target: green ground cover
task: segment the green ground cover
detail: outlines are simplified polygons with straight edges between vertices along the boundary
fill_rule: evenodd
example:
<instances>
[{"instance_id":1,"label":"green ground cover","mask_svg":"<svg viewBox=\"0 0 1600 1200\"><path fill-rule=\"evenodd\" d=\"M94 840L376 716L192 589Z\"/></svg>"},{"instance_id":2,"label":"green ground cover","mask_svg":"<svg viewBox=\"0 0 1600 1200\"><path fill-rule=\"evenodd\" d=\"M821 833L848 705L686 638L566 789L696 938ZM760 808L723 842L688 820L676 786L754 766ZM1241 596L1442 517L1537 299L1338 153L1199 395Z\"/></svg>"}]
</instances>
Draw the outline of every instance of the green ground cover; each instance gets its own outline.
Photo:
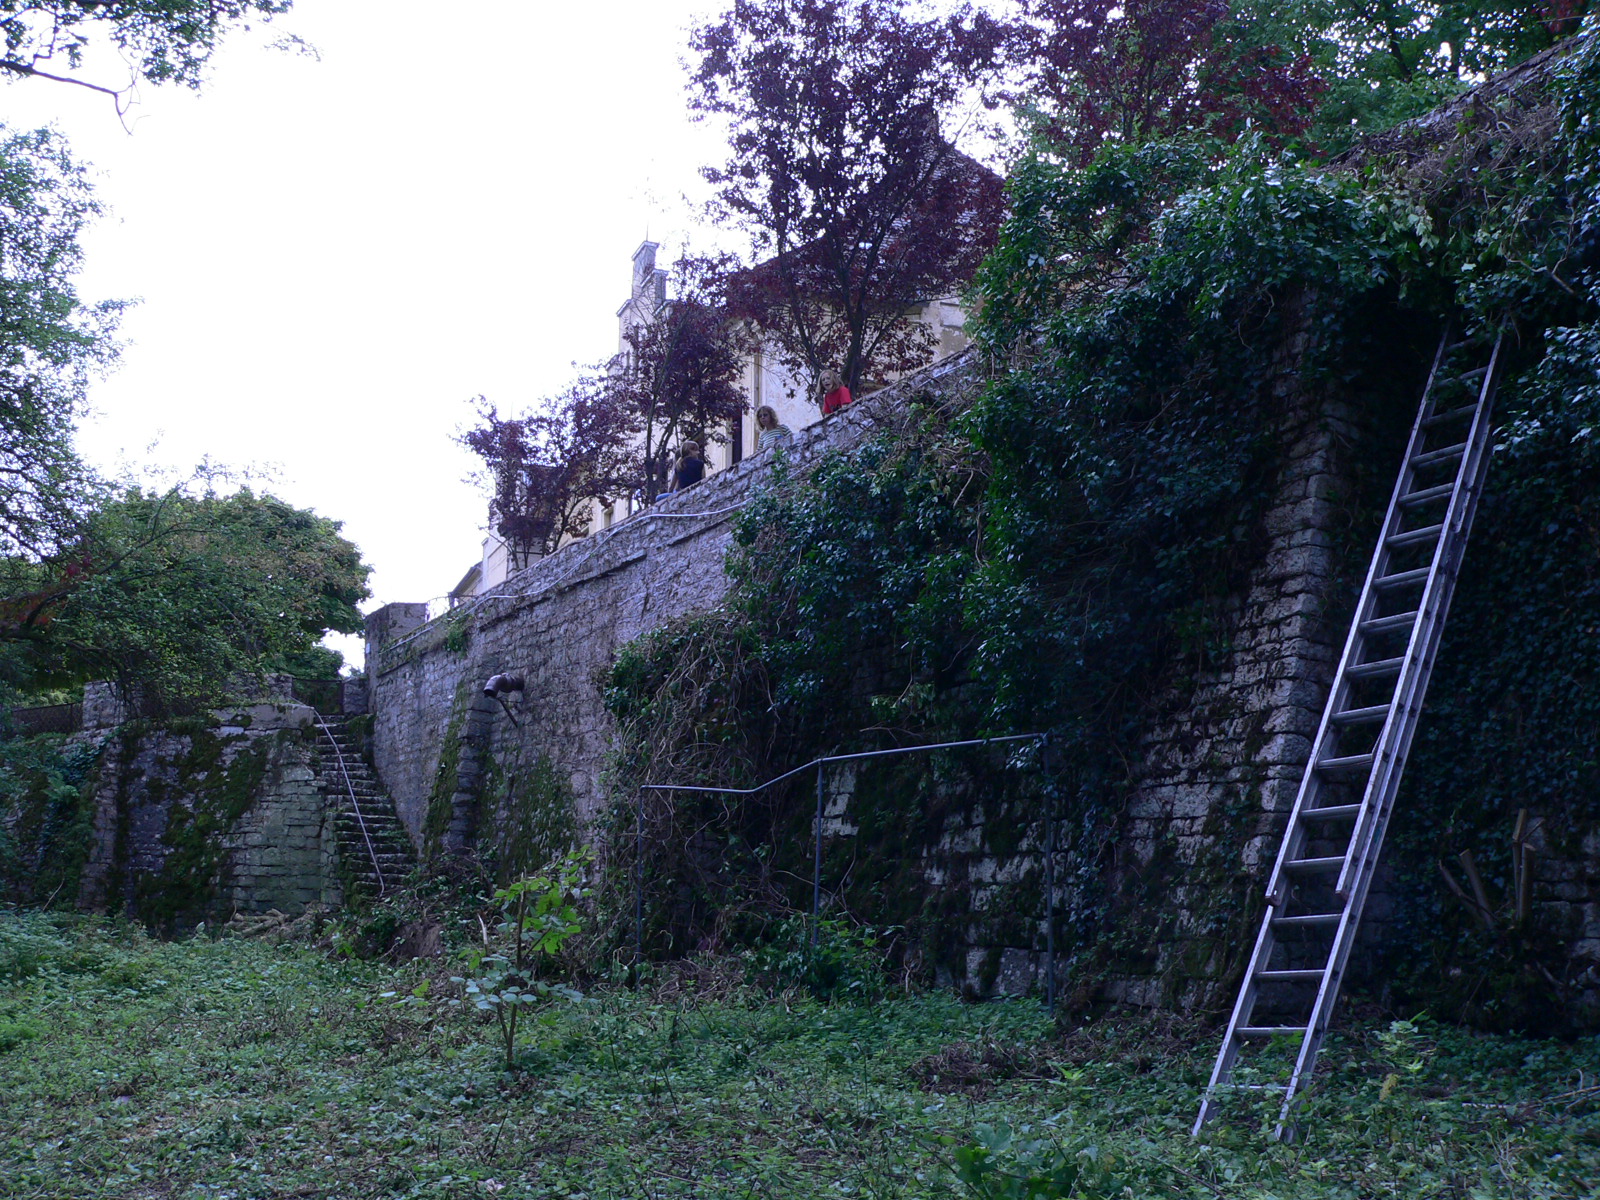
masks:
<instances>
[{"instance_id":1,"label":"green ground cover","mask_svg":"<svg viewBox=\"0 0 1600 1200\"><path fill-rule=\"evenodd\" d=\"M558 1001L526 1038L518 1072L504 1072L489 1019L450 1004L449 960L395 966L335 958L322 948L227 937L158 942L129 927L66 917L0 914L0 1194L9 1197L554 1197L1381 1197L1577 1197L1600 1194L1600 1044L1478 1036L1432 1023L1363 1019L1330 1044L1302 1144L1276 1145L1245 1121L1220 1124L1206 1146L1186 1134L1215 1035L1168 1020L1117 1016L1060 1028L1032 1000L969 1006L943 994L894 995L870 1005L831 1004L749 988L728 960L662 975L641 991L593 985L581 1003ZM1051 1161L1077 1191L1044 1184ZM409 1005L398 1000L426 982L426 998Z\"/></svg>"}]
</instances>

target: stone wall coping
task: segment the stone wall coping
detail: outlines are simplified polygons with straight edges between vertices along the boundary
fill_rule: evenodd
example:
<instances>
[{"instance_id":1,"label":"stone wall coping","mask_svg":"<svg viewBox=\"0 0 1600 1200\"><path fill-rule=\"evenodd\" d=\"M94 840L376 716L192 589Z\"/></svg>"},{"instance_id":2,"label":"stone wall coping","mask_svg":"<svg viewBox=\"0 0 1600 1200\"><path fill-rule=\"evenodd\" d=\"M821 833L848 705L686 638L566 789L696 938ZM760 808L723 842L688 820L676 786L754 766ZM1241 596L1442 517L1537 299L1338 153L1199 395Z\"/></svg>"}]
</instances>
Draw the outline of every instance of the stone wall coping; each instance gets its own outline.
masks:
<instances>
[{"instance_id":1,"label":"stone wall coping","mask_svg":"<svg viewBox=\"0 0 1600 1200\"><path fill-rule=\"evenodd\" d=\"M949 376L969 372L978 360L971 350L958 353L859 399L847 407L796 432L786 446L758 453L682 492L662 495L653 505L605 529L569 543L513 574L492 591L468 600L404 636L369 649L368 675L375 677L387 674L406 660L396 652L440 630L442 624L475 613L492 622L498 609L521 610L545 597L590 582L733 519L748 501L751 487L781 461L790 465L809 464L825 453L859 444L886 423L884 417L912 396Z\"/></svg>"}]
</instances>

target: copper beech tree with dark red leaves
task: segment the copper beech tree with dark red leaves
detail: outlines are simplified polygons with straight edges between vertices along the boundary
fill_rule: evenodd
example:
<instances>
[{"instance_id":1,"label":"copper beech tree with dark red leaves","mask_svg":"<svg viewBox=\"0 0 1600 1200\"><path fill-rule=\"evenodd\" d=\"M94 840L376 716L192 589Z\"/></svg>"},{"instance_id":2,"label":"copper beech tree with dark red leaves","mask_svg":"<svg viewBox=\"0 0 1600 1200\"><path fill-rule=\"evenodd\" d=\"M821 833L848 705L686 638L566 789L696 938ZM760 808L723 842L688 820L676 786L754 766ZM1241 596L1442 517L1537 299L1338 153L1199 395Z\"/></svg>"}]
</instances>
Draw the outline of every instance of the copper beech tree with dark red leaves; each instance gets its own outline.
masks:
<instances>
[{"instance_id":1,"label":"copper beech tree with dark red leaves","mask_svg":"<svg viewBox=\"0 0 1600 1200\"><path fill-rule=\"evenodd\" d=\"M726 441L729 424L748 406L740 385L748 334L720 292L733 266L726 259L684 256L673 269L674 297L662 300L623 333L625 348L605 370L587 373L536 411L522 417L502 418L495 407L479 399L479 424L458 439L483 460L491 486L490 521L511 550L516 567L587 532L594 501L604 506L633 494L650 503L665 489L675 452L687 438L704 445Z\"/></svg>"},{"instance_id":2,"label":"copper beech tree with dark red leaves","mask_svg":"<svg viewBox=\"0 0 1600 1200\"><path fill-rule=\"evenodd\" d=\"M967 7L938 19L914 20L893 0L736 0L720 19L694 32L690 107L698 114L726 120L730 128L729 160L703 172L716 189L711 215L742 228L751 237L758 266L735 278L731 298L793 372L814 379L826 368L839 369L852 389L927 363L934 349L930 333L914 319L916 305L961 290L991 245L1004 203L1000 179L956 150L941 124L994 64L1009 35L1004 25Z\"/></svg>"},{"instance_id":3,"label":"copper beech tree with dark red leaves","mask_svg":"<svg viewBox=\"0 0 1600 1200\"><path fill-rule=\"evenodd\" d=\"M565 539L586 534L593 500L608 503L628 494L637 484L640 469L634 448L639 419L614 393L603 374L586 374L536 412L519 418L502 418L495 407L480 399L479 424L458 439L484 461L491 486L490 523L507 545L514 567L525 566L532 558L551 552Z\"/></svg>"},{"instance_id":4,"label":"copper beech tree with dark red leaves","mask_svg":"<svg viewBox=\"0 0 1600 1200\"><path fill-rule=\"evenodd\" d=\"M749 406L741 386L748 332L727 301L725 290L734 275L735 264L728 258L685 256L672 268L673 298L660 302L647 318L624 332L625 349L613 367L608 385L613 404L635 416L639 433L641 488L648 502L666 489L675 447L687 439L704 445L728 441L728 427Z\"/></svg>"},{"instance_id":5,"label":"copper beech tree with dark red leaves","mask_svg":"<svg viewBox=\"0 0 1600 1200\"><path fill-rule=\"evenodd\" d=\"M1045 136L1059 147L1072 150L1084 163L1107 141L1134 142L1178 136L1233 140L1248 122L1272 139L1292 138L1304 131L1323 86L1307 55L1293 53L1262 39L1249 21L1232 13L1226 0L1024 0L1025 19L1018 29L1018 45L1027 77L1027 102L1038 111Z\"/></svg>"}]
</instances>

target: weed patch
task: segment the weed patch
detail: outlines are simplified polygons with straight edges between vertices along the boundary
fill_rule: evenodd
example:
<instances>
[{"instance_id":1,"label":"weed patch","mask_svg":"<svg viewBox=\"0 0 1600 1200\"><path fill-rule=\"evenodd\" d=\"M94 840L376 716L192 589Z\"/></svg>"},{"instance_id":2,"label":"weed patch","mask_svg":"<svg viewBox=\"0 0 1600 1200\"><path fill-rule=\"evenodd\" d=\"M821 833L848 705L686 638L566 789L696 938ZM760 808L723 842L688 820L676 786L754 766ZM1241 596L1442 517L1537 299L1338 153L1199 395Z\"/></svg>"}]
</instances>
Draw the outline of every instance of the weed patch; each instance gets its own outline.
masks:
<instances>
[{"instance_id":1,"label":"weed patch","mask_svg":"<svg viewBox=\"0 0 1600 1200\"><path fill-rule=\"evenodd\" d=\"M1215 1126L1204 1144L1187 1132L1213 1047L1210 1033L1182 1022L1124 1014L1063 1031L1031 1000L972 1006L940 993L827 1005L797 990L773 996L706 964L635 992L598 984L523 1035L516 1071L506 1071L490 1015L465 1019L445 961L392 965L331 957L302 945L235 938L156 942L139 931L76 918L0 914L0 946L32 946L28 969L0 985L0 1168L7 1194L40 1198L492 1197L887 1198L1100 1195L1126 1198L1569 1197L1591 1194L1600 1166L1600 1044L1478 1036L1429 1021L1364 1021L1331 1037L1305 1122L1314 1134L1295 1146L1273 1144L1248 1111ZM409 996L424 982L426 1002L401 1004L383 992ZM1070 1177L1078 1192L1047 1189Z\"/></svg>"}]
</instances>

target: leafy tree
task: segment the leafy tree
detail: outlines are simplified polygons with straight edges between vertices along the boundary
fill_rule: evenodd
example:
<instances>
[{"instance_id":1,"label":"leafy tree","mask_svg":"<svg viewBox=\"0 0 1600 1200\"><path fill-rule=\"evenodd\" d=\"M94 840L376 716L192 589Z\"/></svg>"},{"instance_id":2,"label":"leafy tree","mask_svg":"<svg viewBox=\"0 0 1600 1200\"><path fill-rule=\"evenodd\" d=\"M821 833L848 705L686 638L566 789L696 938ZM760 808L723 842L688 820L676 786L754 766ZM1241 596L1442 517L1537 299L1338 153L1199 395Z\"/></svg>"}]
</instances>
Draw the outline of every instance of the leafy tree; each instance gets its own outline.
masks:
<instances>
[{"instance_id":1,"label":"leafy tree","mask_svg":"<svg viewBox=\"0 0 1600 1200\"><path fill-rule=\"evenodd\" d=\"M1026 17L1019 27L1018 43L1024 60L1029 102L1040 109L1044 130L1054 143L1074 149L1084 163L1107 141L1133 142L1183 136L1233 140L1248 122L1278 138L1291 138L1303 131L1323 82L1312 71L1310 54L1290 52L1272 41L1262 22L1231 13L1227 0L1025 0Z\"/></svg>"},{"instance_id":2,"label":"leafy tree","mask_svg":"<svg viewBox=\"0 0 1600 1200\"><path fill-rule=\"evenodd\" d=\"M798 375L837 367L851 386L921 365L932 356L931 338L908 310L964 285L991 243L1003 204L999 179L954 149L940 122L994 62L1007 33L998 21L965 8L938 19L914 20L891 0L736 0L719 20L695 31L690 45L699 59L691 81L691 108L701 116L725 119L731 127L729 162L703 171L718 191L712 215L746 229L762 263L742 279L740 302Z\"/></svg>"},{"instance_id":3,"label":"leafy tree","mask_svg":"<svg viewBox=\"0 0 1600 1200\"><path fill-rule=\"evenodd\" d=\"M122 89L86 80L74 74L83 67L84 53L96 33L106 36L129 66L134 78L156 83L173 82L194 88L201 84L205 70L223 35L231 28L255 20L267 21L290 10L293 0L0 0L0 34L5 39L0 71L16 78L41 78L78 85L118 97Z\"/></svg>"},{"instance_id":4,"label":"leafy tree","mask_svg":"<svg viewBox=\"0 0 1600 1200\"><path fill-rule=\"evenodd\" d=\"M479 407L480 424L459 439L484 461L491 487L490 521L507 544L515 567L525 566L532 558L552 551L565 539L583 536L587 532L592 501L609 504L638 486L639 466L634 447L638 426L636 412L621 401L605 376L589 373L573 383L565 392L547 401L542 411L515 418L501 418L493 405Z\"/></svg>"},{"instance_id":5,"label":"leafy tree","mask_svg":"<svg viewBox=\"0 0 1600 1200\"><path fill-rule=\"evenodd\" d=\"M40 557L54 553L74 529L92 488L72 445L75 420L83 407L88 381L116 358L115 328L123 305L115 302L87 305L78 298L73 281L81 265L80 233L99 209L83 173L58 135L48 129L18 134L0 127L0 359L0 554Z\"/></svg>"},{"instance_id":6,"label":"leafy tree","mask_svg":"<svg viewBox=\"0 0 1600 1200\"><path fill-rule=\"evenodd\" d=\"M45 563L8 561L12 588L29 576L40 585L27 606L8 605L0 626L5 652L0 664L13 684L33 689L107 677L158 710L181 710L221 700L239 682L273 670L324 678L337 671L341 658L318 644L325 632L359 632L363 620L355 605L368 596L366 567L354 546L339 534L339 523L244 489L227 496L130 490L92 512L80 537L60 557Z\"/></svg>"},{"instance_id":7,"label":"leafy tree","mask_svg":"<svg viewBox=\"0 0 1600 1200\"><path fill-rule=\"evenodd\" d=\"M1593 8L1588 0L1553 0L1532 4L1488 0L1292 0L1288 3L1241 0L1236 11L1246 14L1252 27L1269 30L1285 46L1310 56L1328 88L1319 102L1311 138L1324 152L1342 150L1361 133L1377 131L1430 110L1485 76L1500 71L1577 32L1585 14Z\"/></svg>"},{"instance_id":8,"label":"leafy tree","mask_svg":"<svg viewBox=\"0 0 1600 1200\"><path fill-rule=\"evenodd\" d=\"M668 485L673 444L686 438L705 444L726 441L725 427L748 406L740 382L748 336L720 293L730 278L732 265L728 260L685 257L675 266L676 296L657 305L647 318L625 332L626 351L620 356L608 384L614 404L636 415L642 438L642 478L646 498L653 501Z\"/></svg>"}]
</instances>

